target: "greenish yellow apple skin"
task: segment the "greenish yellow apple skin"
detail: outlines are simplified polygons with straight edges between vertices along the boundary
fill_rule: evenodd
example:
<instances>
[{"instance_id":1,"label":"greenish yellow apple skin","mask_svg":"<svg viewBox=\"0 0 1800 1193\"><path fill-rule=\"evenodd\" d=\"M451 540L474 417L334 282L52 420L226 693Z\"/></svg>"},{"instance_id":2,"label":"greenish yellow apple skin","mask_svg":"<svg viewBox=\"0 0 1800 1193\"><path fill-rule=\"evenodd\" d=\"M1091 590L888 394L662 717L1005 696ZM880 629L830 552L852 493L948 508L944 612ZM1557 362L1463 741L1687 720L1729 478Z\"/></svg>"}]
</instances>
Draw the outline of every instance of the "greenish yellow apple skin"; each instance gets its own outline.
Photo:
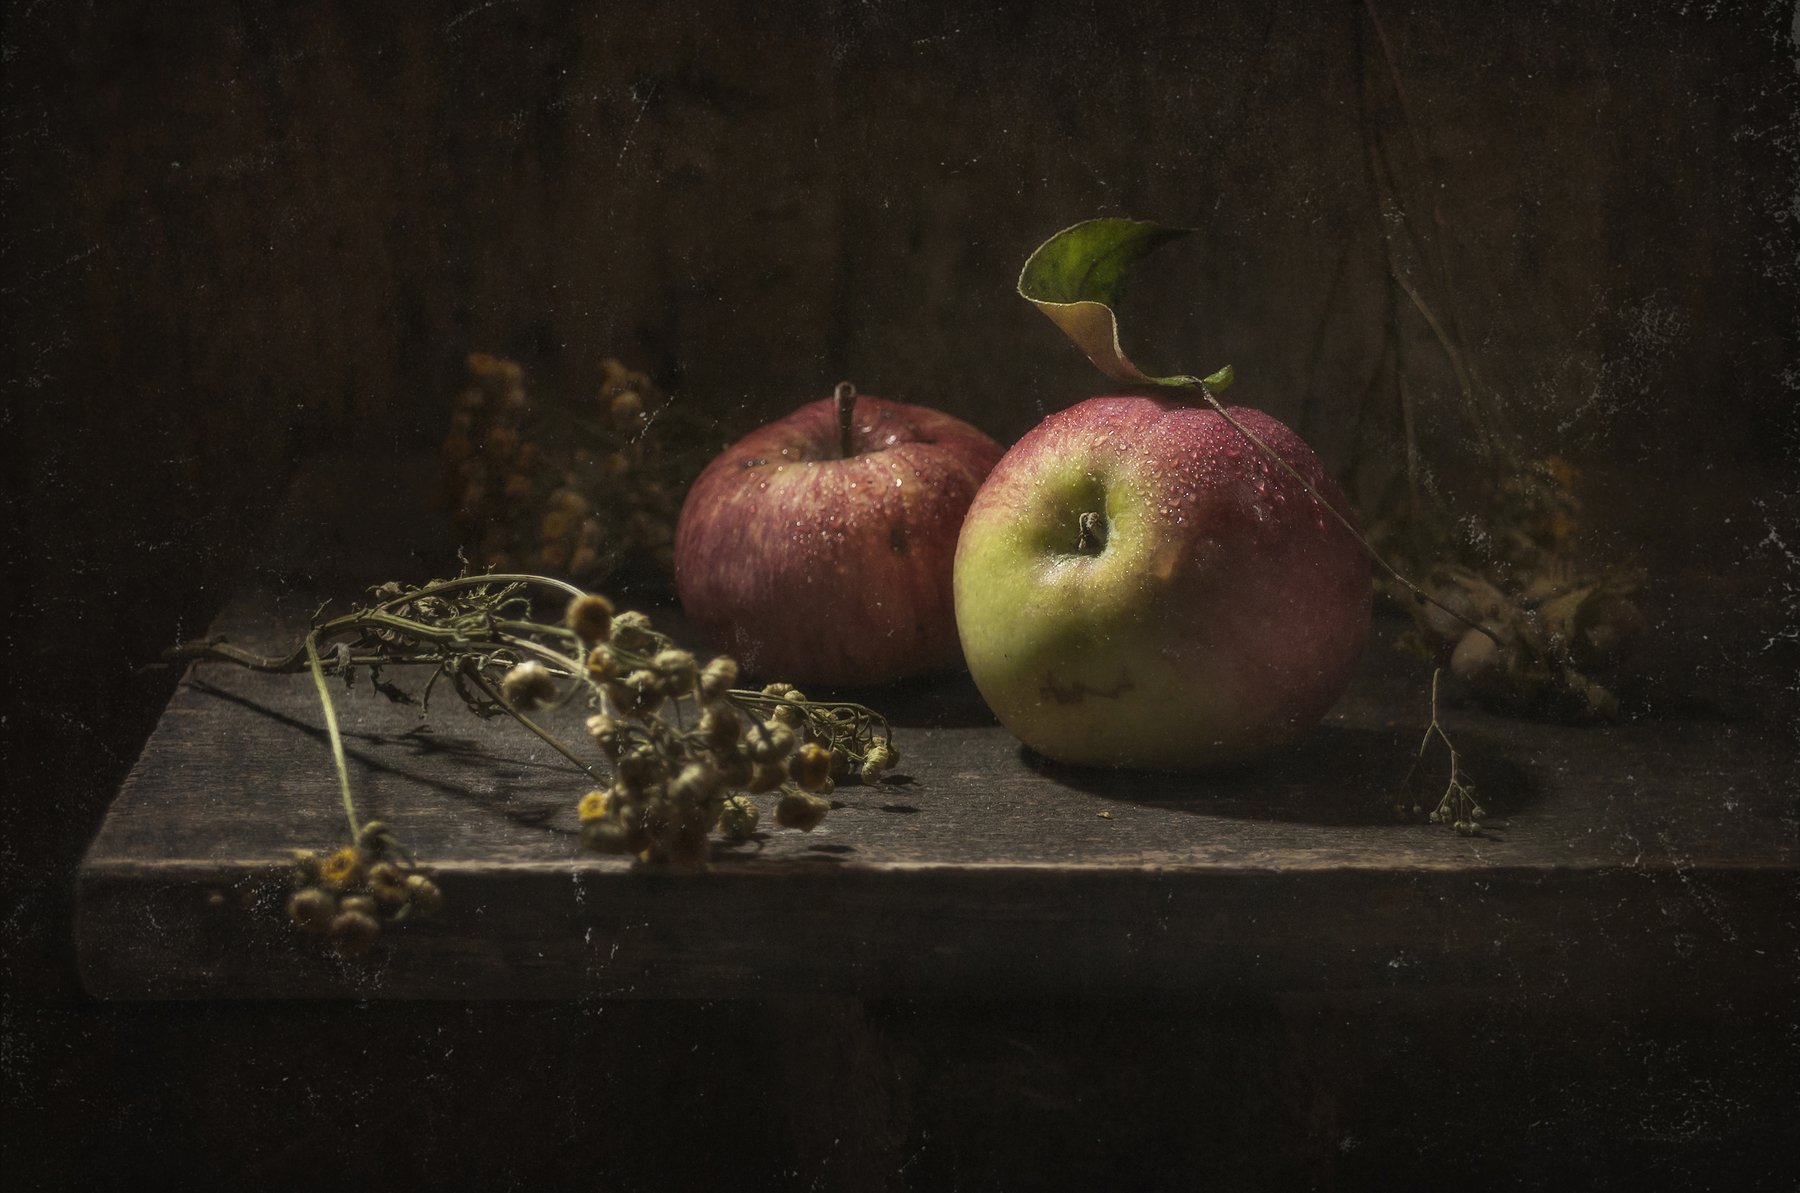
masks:
<instances>
[{"instance_id":1,"label":"greenish yellow apple skin","mask_svg":"<svg viewBox=\"0 0 1800 1193\"><path fill-rule=\"evenodd\" d=\"M1289 744L1318 722L1346 688L1371 624L1371 588L1367 560L1356 538L1287 472L1264 457L1214 410L1156 397L1115 396L1092 399L1048 418L1006 453L975 496L960 533L952 577L958 633L974 682L1001 722L1026 745L1051 759L1074 764L1169 769L1208 769L1242 763ZM1294 468L1346 518L1351 516L1341 492L1303 441L1280 422L1251 408L1231 408L1231 414Z\"/></svg>"}]
</instances>

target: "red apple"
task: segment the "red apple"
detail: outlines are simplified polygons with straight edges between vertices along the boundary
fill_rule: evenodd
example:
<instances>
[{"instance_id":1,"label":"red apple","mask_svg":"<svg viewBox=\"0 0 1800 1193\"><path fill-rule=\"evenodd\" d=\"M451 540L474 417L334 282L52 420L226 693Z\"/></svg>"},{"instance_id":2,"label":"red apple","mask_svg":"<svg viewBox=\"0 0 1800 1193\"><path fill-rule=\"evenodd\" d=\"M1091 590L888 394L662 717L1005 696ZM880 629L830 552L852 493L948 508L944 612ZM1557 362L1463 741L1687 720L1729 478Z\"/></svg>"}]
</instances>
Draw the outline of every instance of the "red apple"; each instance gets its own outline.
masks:
<instances>
[{"instance_id":1,"label":"red apple","mask_svg":"<svg viewBox=\"0 0 1800 1193\"><path fill-rule=\"evenodd\" d=\"M753 674L796 682L862 686L954 668L961 664L951 588L952 560L962 519L977 489L1003 451L995 441L969 424L940 412L847 391L846 402L820 400L748 435L709 464L687 494L675 536L675 573L678 595L688 616Z\"/></svg>"},{"instance_id":2,"label":"red apple","mask_svg":"<svg viewBox=\"0 0 1800 1193\"><path fill-rule=\"evenodd\" d=\"M1295 479L1210 408L1158 397L1117 396L1092 399L1049 417L1005 454L977 495L962 529L954 570L957 615L965 656L979 690L1003 724L1032 749L1070 763L1197 769L1244 761L1293 740L1319 720L1344 690L1370 629L1371 589L1367 559L1356 538ZM1339 512L1351 516L1341 493L1308 446L1279 421L1252 409L1232 408L1231 415L1295 469Z\"/></svg>"}]
</instances>

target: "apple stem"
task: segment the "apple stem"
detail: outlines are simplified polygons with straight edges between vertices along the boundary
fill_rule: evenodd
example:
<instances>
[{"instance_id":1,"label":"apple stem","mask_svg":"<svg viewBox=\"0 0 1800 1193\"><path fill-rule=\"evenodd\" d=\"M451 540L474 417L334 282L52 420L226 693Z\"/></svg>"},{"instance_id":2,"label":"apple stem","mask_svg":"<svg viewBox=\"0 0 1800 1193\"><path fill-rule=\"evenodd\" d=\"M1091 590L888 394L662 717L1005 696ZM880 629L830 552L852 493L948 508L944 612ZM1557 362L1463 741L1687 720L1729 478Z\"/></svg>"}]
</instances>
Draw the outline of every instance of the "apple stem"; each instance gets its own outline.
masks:
<instances>
[{"instance_id":1,"label":"apple stem","mask_svg":"<svg viewBox=\"0 0 1800 1193\"><path fill-rule=\"evenodd\" d=\"M834 397L836 408L840 458L848 459L855 454L852 439L852 428L854 405L857 392L855 385L848 381L842 381L835 386Z\"/></svg>"},{"instance_id":2,"label":"apple stem","mask_svg":"<svg viewBox=\"0 0 1800 1193\"><path fill-rule=\"evenodd\" d=\"M1325 499L1305 477L1267 444L1232 416L1219 401L1203 380L1198 387L1203 400L1254 448L1299 482L1318 504L1349 532L1372 560L1418 599L1435 607L1467 626L1478 631L1504 649L1505 644L1495 632L1438 601L1401 573L1381 555L1335 506Z\"/></svg>"}]
</instances>

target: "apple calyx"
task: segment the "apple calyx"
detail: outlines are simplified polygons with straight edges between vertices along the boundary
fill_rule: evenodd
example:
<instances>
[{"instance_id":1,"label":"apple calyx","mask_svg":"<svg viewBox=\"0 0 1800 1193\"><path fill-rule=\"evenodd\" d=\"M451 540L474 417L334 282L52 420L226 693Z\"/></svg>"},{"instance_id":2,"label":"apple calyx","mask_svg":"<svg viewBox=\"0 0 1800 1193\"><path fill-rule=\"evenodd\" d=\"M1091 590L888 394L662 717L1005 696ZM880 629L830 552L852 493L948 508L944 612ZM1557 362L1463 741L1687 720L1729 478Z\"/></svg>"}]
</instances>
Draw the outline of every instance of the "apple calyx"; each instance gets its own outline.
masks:
<instances>
[{"instance_id":1,"label":"apple calyx","mask_svg":"<svg viewBox=\"0 0 1800 1193\"><path fill-rule=\"evenodd\" d=\"M1076 553L1084 555L1099 555L1105 548L1108 535L1108 528L1103 514L1095 511L1087 511L1079 515Z\"/></svg>"},{"instance_id":2,"label":"apple calyx","mask_svg":"<svg viewBox=\"0 0 1800 1193\"><path fill-rule=\"evenodd\" d=\"M856 454L853 442L853 417L857 388L852 382L846 380L838 383L834 389L834 399L837 422L839 459L848 459Z\"/></svg>"}]
</instances>

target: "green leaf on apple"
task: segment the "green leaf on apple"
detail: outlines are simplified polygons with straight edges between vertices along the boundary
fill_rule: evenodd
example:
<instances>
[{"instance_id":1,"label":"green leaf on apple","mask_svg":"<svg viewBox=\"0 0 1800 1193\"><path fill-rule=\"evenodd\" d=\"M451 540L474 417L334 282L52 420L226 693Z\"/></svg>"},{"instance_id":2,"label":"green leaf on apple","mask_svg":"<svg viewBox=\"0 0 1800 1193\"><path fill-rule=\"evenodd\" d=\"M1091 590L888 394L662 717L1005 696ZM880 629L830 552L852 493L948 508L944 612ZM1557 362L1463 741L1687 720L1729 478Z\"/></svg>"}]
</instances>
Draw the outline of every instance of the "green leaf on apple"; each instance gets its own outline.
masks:
<instances>
[{"instance_id":1,"label":"green leaf on apple","mask_svg":"<svg viewBox=\"0 0 1800 1193\"><path fill-rule=\"evenodd\" d=\"M1230 386L1234 376L1229 365L1201 379L1190 375L1149 376L1126 356L1120 342L1115 309L1124 290L1132 264L1158 247L1194 231L1146 221L1099 217L1073 225L1041 244L1026 262L1017 285L1019 293L1049 317L1109 378L1130 384L1206 389L1216 393Z\"/></svg>"}]
</instances>

